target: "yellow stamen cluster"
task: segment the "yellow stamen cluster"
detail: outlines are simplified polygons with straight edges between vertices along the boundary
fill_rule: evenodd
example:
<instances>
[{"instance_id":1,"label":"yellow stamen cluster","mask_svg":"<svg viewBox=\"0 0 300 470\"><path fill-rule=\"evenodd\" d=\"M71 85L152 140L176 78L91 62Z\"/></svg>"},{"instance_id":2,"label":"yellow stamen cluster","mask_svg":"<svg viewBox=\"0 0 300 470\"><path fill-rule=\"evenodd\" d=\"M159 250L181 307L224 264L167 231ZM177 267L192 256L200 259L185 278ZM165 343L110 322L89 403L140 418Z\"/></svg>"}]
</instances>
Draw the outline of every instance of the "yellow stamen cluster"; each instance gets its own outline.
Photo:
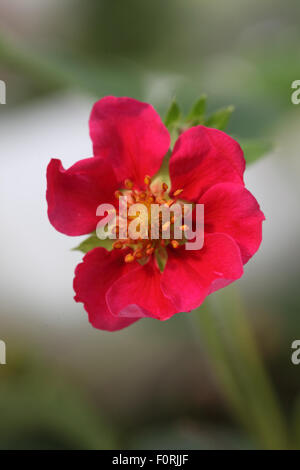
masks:
<instances>
[{"instance_id":1,"label":"yellow stamen cluster","mask_svg":"<svg viewBox=\"0 0 300 470\"><path fill-rule=\"evenodd\" d=\"M124 259L127 264L137 260L144 262L157 250L161 251L166 245L170 243L174 249L180 247L180 241L174 239L174 224L177 216L172 215L169 222L162 224L162 213L159 214L159 239L151 239L151 204L156 204L170 207L177 202L177 197L182 193L182 189L174 192L174 197L170 199L167 193L168 185L164 183L160 186L154 184L151 190L151 180L150 176L146 175L144 181L146 188L144 191L136 190L132 181L126 179L125 184L126 189L123 194L121 191L116 191L114 196L118 199L122 196L127 196L127 228L131 221L135 219L135 216L129 216L128 213L130 206L137 203L141 203L146 206L148 213L148 239L141 238L135 239L131 239L128 235L127 230L127 238L115 241L113 245L113 249L126 249L130 248L131 251L125 255ZM117 224L114 232L118 235L123 222L122 217L118 212L117 217ZM167 240L162 237L166 230L170 230L170 239ZM185 225L180 228L185 231ZM144 227L140 227L140 233ZM183 214L183 206L182 211Z\"/></svg>"}]
</instances>

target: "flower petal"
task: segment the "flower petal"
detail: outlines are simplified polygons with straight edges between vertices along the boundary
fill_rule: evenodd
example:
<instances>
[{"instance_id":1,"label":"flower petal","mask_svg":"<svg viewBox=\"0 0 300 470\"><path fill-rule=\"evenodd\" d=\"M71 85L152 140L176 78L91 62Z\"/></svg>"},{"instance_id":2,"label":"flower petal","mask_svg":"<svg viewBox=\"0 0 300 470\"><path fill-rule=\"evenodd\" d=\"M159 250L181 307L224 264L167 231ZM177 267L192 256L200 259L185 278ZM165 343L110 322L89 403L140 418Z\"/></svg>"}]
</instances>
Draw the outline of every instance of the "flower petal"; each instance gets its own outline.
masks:
<instances>
[{"instance_id":1,"label":"flower petal","mask_svg":"<svg viewBox=\"0 0 300 470\"><path fill-rule=\"evenodd\" d=\"M101 156L109 160L115 171L119 181L123 183L125 179L132 179L138 186L143 187L145 175L153 176L160 168L163 158L170 148L170 136L160 117L151 105L127 97L119 98L110 96L102 99L94 105L90 119L90 131L95 156Z\"/></svg>"},{"instance_id":2,"label":"flower petal","mask_svg":"<svg viewBox=\"0 0 300 470\"><path fill-rule=\"evenodd\" d=\"M83 303L88 314L90 323L96 328L109 331L115 331L126 327L138 320L138 318L117 318L110 313L105 298L107 291L113 282L123 275L136 268L136 266L124 262L124 251L114 250L110 252L101 247L88 252L83 259L83 262L76 267L74 280L75 300Z\"/></svg>"},{"instance_id":3,"label":"flower petal","mask_svg":"<svg viewBox=\"0 0 300 470\"><path fill-rule=\"evenodd\" d=\"M96 210L99 204L104 203L115 203L114 192L118 187L116 178L112 169L108 163L103 159L88 158L79 161L65 171L59 159L52 159L49 164L47 170L47 190L48 216L51 223L58 231L71 236L81 235L90 233L95 230L99 217L96 216Z\"/></svg>"},{"instance_id":4,"label":"flower petal","mask_svg":"<svg viewBox=\"0 0 300 470\"><path fill-rule=\"evenodd\" d=\"M171 194L178 189L183 189L180 198L192 201L197 201L201 195L211 186L217 183L228 182L243 184L243 174L245 167L245 162L242 149L236 141L222 131L215 129L202 126L197 126L186 131L180 136L175 145L170 161L170 174L172 186L171 190Z\"/></svg>"},{"instance_id":5,"label":"flower petal","mask_svg":"<svg viewBox=\"0 0 300 470\"><path fill-rule=\"evenodd\" d=\"M265 218L254 196L243 186L229 183L222 183L211 187L202 197L199 202L204 204L204 216L205 232L212 232L225 233L231 236L237 243L240 248L243 262L246 263L254 254L259 248L262 238L262 223Z\"/></svg>"},{"instance_id":6,"label":"flower petal","mask_svg":"<svg viewBox=\"0 0 300 470\"><path fill-rule=\"evenodd\" d=\"M112 313L120 318L124 316L132 315L131 311L137 313L142 317L149 317L156 318L160 320L166 320L176 313L177 311L172 303L162 292L160 282L161 278L161 274L152 257L147 264L141 266L118 279L112 286L107 293L107 303Z\"/></svg>"},{"instance_id":7,"label":"flower petal","mask_svg":"<svg viewBox=\"0 0 300 470\"><path fill-rule=\"evenodd\" d=\"M166 296L168 296L180 312L186 312L199 307L214 286L214 281L219 281L218 289L241 277L243 273L243 268L241 258L240 251L234 240L227 235L221 234L207 234L204 241L204 245L202 249L192 251L186 250L184 245L176 249L168 248L168 260L165 269L162 274L161 283L162 289Z\"/></svg>"}]
</instances>

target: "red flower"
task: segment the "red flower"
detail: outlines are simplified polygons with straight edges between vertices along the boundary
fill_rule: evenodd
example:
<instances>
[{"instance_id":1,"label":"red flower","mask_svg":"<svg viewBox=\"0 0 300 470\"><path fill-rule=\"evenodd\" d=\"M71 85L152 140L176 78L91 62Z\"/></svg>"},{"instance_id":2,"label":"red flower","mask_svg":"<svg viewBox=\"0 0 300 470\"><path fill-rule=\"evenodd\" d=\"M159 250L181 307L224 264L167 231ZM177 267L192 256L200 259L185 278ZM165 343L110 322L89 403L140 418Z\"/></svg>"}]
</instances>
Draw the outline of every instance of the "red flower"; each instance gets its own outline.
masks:
<instances>
[{"instance_id":1,"label":"red flower","mask_svg":"<svg viewBox=\"0 0 300 470\"><path fill-rule=\"evenodd\" d=\"M158 114L150 105L128 98L105 97L94 105L90 120L90 132L94 149L94 157L81 160L65 171L59 160L53 159L49 164L47 172L48 189L47 194L49 220L58 231L72 236L88 234L94 231L99 220L95 209L102 203L116 204L115 194L124 189L137 201L164 202L175 199L178 194L182 200L204 204L205 212L205 224L204 247L199 250L189 251L175 240L153 240L133 241L128 239L116 242L112 251L99 247L89 251L76 269L74 282L75 300L83 303L93 327L111 331L122 329L144 316L164 320L179 312L187 312L199 306L207 295L227 285L243 275L243 266L257 250L261 242L263 215L256 200L244 186L243 177L245 162L242 151L238 143L222 131L201 126L194 127L182 133L176 143L170 159L171 190L168 195L165 183L158 191L150 186L151 178L157 173L170 146L170 137ZM167 262L162 273L158 267L155 254L163 247L167 254Z\"/></svg>"}]
</instances>

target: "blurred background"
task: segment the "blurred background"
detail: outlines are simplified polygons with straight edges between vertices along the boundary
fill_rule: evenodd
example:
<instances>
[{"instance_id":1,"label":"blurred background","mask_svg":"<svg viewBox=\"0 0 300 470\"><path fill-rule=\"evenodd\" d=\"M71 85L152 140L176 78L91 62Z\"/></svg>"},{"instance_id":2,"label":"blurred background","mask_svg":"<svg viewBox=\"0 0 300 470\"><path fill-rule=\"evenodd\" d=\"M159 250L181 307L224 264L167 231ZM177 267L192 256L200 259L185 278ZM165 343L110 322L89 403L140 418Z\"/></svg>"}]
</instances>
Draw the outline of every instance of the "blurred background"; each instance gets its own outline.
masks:
<instances>
[{"instance_id":1,"label":"blurred background","mask_svg":"<svg viewBox=\"0 0 300 470\"><path fill-rule=\"evenodd\" d=\"M0 0L0 77L7 85L6 105L0 105L1 288L0 337L7 345L7 365L0 365L0 449L213 449L300 448L300 367L291 363L291 341L300 338L299 258L300 242L299 179L300 107L291 103L291 83L300 78L300 3L295 0L229 0L225 2L206 0L85 0L28 0L24 1ZM65 167L93 154L88 132L88 118L93 102L105 95L129 96L151 102L163 116L174 96L186 112L202 93L207 93L209 110L233 104L236 108L226 132L257 144L272 142L272 149L246 169L246 184L258 200L266 216L263 245L246 267L244 277L232 287L214 295L197 312L177 315L165 323L147 319L115 334L95 330L89 325L83 306L73 301L72 274L82 255L71 250L81 239L67 237L55 231L47 219L45 195L45 170L51 157L61 158Z\"/></svg>"}]
</instances>

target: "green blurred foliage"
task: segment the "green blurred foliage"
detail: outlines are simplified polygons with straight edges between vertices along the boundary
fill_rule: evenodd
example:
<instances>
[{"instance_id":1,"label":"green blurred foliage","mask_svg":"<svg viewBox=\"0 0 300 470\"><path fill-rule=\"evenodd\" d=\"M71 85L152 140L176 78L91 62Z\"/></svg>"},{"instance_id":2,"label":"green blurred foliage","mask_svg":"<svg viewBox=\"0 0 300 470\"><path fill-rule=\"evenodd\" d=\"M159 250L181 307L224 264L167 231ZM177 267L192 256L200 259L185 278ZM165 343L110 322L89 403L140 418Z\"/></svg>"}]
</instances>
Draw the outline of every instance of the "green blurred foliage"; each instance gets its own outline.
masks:
<instances>
[{"instance_id":1,"label":"green blurred foliage","mask_svg":"<svg viewBox=\"0 0 300 470\"><path fill-rule=\"evenodd\" d=\"M163 426L140 431L138 436L134 437L131 443L131 449L136 449L140 450L145 449L150 449L193 450L214 450L218 449L237 450L254 449L253 443L244 435L235 431L230 428L225 428L221 426L215 427L204 425L198 427L193 423L174 423L174 425L164 428Z\"/></svg>"},{"instance_id":2,"label":"green blurred foliage","mask_svg":"<svg viewBox=\"0 0 300 470\"><path fill-rule=\"evenodd\" d=\"M186 110L203 89L210 97L210 105L212 109L234 103L236 111L229 128L229 132L248 138L253 136L264 137L268 136L283 114L289 110L290 103L287 91L292 80L299 75L299 35L297 18L300 12L300 3L290 0L284 5L278 0L267 4L257 1L246 0L243 8L236 7L236 0L231 0L225 4L214 4L208 0L183 2L179 0L144 2L137 0L90 0L83 3L78 0L71 0L55 6L54 11L45 18L43 27L22 42L28 61L4 53L0 43L1 75L9 77L14 88L10 93L10 103L16 100L20 101L35 94L46 93L64 85L78 87L99 97L106 94L127 95L142 99L146 98L145 84L155 76L176 77L175 85L171 79L169 89L155 104L163 111L175 94ZM36 72L35 62L42 59L45 66L43 77ZM58 71L59 78L53 76L54 68Z\"/></svg>"},{"instance_id":3,"label":"green blurred foliage","mask_svg":"<svg viewBox=\"0 0 300 470\"><path fill-rule=\"evenodd\" d=\"M27 353L25 349L9 353L9 366L1 367L0 374L1 387L0 392L0 450L17 449L108 449L117 446L111 430L104 423L102 417L98 414L75 382L70 381L50 365L45 359L41 361Z\"/></svg>"},{"instance_id":4,"label":"green blurred foliage","mask_svg":"<svg viewBox=\"0 0 300 470\"><path fill-rule=\"evenodd\" d=\"M176 27L172 20L174 13L174 3L170 0L163 1L155 0L148 2L143 2L139 0L129 0L125 2L121 0L91 0L85 3L84 9L81 2L76 0L73 2L74 24L70 27L74 32L75 26L77 34L73 36L72 47L76 54L81 54L92 59L99 57L105 57L110 60L123 57L134 60L142 60L149 56L154 55L160 50L162 43L165 43L172 34L176 34Z\"/></svg>"}]
</instances>

